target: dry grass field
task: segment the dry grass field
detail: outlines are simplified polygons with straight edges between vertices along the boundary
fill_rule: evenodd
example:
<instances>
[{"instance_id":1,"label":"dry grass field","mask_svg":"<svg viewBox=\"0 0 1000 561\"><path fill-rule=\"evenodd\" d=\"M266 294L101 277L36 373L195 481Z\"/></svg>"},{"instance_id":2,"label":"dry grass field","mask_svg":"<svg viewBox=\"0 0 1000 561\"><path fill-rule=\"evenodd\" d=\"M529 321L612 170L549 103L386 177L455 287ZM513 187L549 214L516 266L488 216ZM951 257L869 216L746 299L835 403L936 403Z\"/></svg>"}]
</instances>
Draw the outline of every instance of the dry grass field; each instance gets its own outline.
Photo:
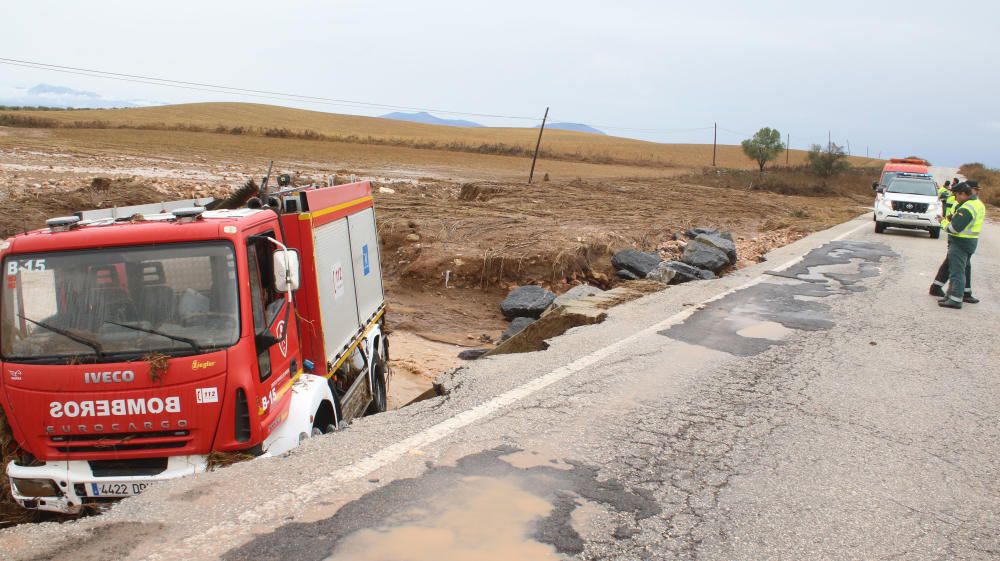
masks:
<instances>
[{"instance_id":1,"label":"dry grass field","mask_svg":"<svg viewBox=\"0 0 1000 561\"><path fill-rule=\"evenodd\" d=\"M335 114L258 104L238 103L198 103L156 107L101 110L0 112L0 123L14 124L34 121L35 125L91 129L106 127L114 128L171 130L185 128L211 132L220 136L233 136L233 130L245 135L317 135L326 139L370 144L375 143L456 151L480 151L490 153L512 153L527 158L536 143L537 128L465 128L422 124L377 118ZM663 144L617 137L558 130L546 130L543 142L544 154L554 159L651 167L689 167L710 165L712 161L712 144ZM744 156L738 146L719 145L716 164L721 167L752 169L755 164ZM805 151L791 150L789 164L795 166L805 162ZM851 158L854 165L873 165L864 158ZM710 131L706 131L706 141L710 139Z\"/></svg>"}]
</instances>

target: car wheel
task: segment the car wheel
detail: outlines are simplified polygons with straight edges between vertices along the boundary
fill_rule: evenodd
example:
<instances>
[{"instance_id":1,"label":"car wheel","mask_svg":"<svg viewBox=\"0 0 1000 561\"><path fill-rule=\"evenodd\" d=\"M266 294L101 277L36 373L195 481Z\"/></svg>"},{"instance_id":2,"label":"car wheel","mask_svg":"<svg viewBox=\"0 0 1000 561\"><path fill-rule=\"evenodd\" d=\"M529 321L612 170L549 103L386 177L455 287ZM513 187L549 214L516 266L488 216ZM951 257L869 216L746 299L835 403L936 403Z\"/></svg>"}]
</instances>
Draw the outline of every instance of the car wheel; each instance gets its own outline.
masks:
<instances>
[{"instance_id":1,"label":"car wheel","mask_svg":"<svg viewBox=\"0 0 1000 561\"><path fill-rule=\"evenodd\" d=\"M881 222L876 221L875 224L875 233L880 234L884 233L885 228L885 224Z\"/></svg>"},{"instance_id":2,"label":"car wheel","mask_svg":"<svg viewBox=\"0 0 1000 561\"><path fill-rule=\"evenodd\" d=\"M929 229L929 233L931 238L934 239L940 239L941 229L940 227L934 227Z\"/></svg>"}]
</instances>

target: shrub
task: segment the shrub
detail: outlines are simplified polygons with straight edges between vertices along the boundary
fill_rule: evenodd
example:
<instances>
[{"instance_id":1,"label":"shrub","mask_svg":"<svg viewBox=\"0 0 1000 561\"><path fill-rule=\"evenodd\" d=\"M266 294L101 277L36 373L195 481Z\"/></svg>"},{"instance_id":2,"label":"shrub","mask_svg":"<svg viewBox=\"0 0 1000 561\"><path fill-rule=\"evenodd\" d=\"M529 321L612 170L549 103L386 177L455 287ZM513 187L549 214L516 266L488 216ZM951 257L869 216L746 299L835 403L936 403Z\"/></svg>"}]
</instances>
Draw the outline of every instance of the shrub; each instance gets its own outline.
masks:
<instances>
[{"instance_id":1,"label":"shrub","mask_svg":"<svg viewBox=\"0 0 1000 561\"><path fill-rule=\"evenodd\" d=\"M832 177L841 173L850 168L850 164L846 159L847 155L843 148L831 142L825 151L821 146L814 144L807 155L808 167L813 173L822 177Z\"/></svg>"},{"instance_id":2,"label":"shrub","mask_svg":"<svg viewBox=\"0 0 1000 561\"><path fill-rule=\"evenodd\" d=\"M1000 206L1000 173L1000 169L990 168L981 163L969 163L962 165L959 169L959 173L968 179L975 180L980 183L981 190L980 197L985 203Z\"/></svg>"}]
</instances>

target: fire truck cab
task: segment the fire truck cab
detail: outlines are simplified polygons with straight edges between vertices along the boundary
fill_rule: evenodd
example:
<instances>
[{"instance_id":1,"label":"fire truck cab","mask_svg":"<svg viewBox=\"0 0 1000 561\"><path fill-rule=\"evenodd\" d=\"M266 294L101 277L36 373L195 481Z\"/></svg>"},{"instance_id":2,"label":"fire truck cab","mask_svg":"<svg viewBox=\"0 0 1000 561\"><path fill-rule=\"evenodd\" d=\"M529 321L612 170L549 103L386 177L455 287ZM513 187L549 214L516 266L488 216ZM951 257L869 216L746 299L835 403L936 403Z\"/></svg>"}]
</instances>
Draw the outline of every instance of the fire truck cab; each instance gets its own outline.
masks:
<instances>
[{"instance_id":1,"label":"fire truck cab","mask_svg":"<svg viewBox=\"0 0 1000 561\"><path fill-rule=\"evenodd\" d=\"M271 198L271 206L206 211L201 200L88 212L48 221L48 227L0 241L3 284L0 288L0 414L4 415L20 450L6 468L14 498L26 508L65 512L139 493L154 482L205 471L211 453L239 452L272 457L294 448L305 438L331 430L357 416L386 410L388 343L383 331L384 299L371 185L366 182L297 190Z\"/></svg>"}]
</instances>

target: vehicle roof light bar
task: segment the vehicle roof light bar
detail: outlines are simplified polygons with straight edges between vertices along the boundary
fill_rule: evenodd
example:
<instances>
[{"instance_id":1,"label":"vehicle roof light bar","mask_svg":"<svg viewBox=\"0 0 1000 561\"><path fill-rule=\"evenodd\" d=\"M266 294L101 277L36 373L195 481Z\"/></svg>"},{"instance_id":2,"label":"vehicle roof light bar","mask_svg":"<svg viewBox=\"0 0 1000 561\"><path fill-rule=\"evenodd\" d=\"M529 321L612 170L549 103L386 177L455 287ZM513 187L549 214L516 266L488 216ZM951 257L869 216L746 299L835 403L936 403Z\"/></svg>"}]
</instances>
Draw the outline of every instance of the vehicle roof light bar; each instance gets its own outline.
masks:
<instances>
[{"instance_id":1,"label":"vehicle roof light bar","mask_svg":"<svg viewBox=\"0 0 1000 561\"><path fill-rule=\"evenodd\" d=\"M52 232L60 232L67 231L79 225L80 218L76 216L65 216L61 217L57 217L46 220L46 225L50 230Z\"/></svg>"},{"instance_id":2,"label":"vehicle roof light bar","mask_svg":"<svg viewBox=\"0 0 1000 561\"><path fill-rule=\"evenodd\" d=\"M193 222L199 219L206 209L205 207L199 206L193 207L184 207L175 209L171 211L178 221L182 223L187 222Z\"/></svg>"}]
</instances>

